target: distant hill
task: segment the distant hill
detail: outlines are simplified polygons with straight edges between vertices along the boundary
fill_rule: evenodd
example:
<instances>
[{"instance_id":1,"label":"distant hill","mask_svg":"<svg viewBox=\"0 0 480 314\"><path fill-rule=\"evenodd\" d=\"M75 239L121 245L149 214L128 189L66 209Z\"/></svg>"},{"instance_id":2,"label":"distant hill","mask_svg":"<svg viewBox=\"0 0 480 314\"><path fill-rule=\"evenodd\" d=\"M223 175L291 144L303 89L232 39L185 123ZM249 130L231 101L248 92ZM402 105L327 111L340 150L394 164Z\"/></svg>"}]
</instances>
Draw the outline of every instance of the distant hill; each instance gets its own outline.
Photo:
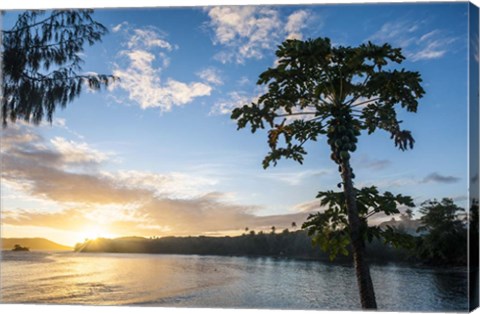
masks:
<instances>
[{"instance_id":1,"label":"distant hill","mask_svg":"<svg viewBox=\"0 0 480 314\"><path fill-rule=\"evenodd\" d=\"M419 219L415 220L414 219L410 220L392 220L384 222L378 225L381 227L390 226L404 231L404 232L414 236L418 236L423 234L422 232L418 233L417 234L417 230L421 225L421 223Z\"/></svg>"},{"instance_id":2,"label":"distant hill","mask_svg":"<svg viewBox=\"0 0 480 314\"><path fill-rule=\"evenodd\" d=\"M46 239L42 238L2 238L1 241L2 250L10 250L17 244L22 246L27 247L31 250L72 250L72 247L64 246Z\"/></svg>"}]
</instances>

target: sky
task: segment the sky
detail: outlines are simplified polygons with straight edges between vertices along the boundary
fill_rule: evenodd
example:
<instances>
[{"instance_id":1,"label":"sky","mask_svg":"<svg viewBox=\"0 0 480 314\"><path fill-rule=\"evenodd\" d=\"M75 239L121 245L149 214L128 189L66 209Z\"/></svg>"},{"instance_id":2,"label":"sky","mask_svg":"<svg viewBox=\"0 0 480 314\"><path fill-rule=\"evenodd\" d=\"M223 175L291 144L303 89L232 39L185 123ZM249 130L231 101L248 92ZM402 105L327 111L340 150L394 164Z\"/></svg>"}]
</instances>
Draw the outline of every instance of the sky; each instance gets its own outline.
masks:
<instances>
[{"instance_id":1,"label":"sky","mask_svg":"<svg viewBox=\"0 0 480 314\"><path fill-rule=\"evenodd\" d=\"M34 126L23 123L11 124L1 134L2 173L1 190L2 237L45 237L63 244L72 245L87 238L129 236L240 235L247 227L254 231L290 228L293 221L299 226L310 213L320 210L317 191L339 190L336 186L340 179L325 139L306 144L308 153L302 166L291 160L281 160L276 167L262 169L262 161L268 150L266 131L251 134L248 129L238 130L230 115L233 109L255 100L264 90L255 84L259 74L276 63L275 49L284 40L329 37L335 46L354 46L371 41L377 44L389 43L402 49L407 60L400 66L421 73L426 94L421 100L417 113L398 112L405 128L411 130L416 141L413 150L403 152L397 149L386 132L362 135L351 161L356 174L355 183L357 187L376 185L380 190L410 195L418 206L427 199L450 197L460 206L467 207L467 146L468 4L464 3L407 4L250 6L217 6L180 8L96 9L93 18L110 29L103 41L85 49L83 71L87 73L115 74L121 81L100 92L86 91L65 109L56 111L53 123ZM8 11L3 18L3 28L10 29L20 11ZM373 223L391 218L377 217ZM478 50L474 56L478 63Z\"/></svg>"}]
</instances>

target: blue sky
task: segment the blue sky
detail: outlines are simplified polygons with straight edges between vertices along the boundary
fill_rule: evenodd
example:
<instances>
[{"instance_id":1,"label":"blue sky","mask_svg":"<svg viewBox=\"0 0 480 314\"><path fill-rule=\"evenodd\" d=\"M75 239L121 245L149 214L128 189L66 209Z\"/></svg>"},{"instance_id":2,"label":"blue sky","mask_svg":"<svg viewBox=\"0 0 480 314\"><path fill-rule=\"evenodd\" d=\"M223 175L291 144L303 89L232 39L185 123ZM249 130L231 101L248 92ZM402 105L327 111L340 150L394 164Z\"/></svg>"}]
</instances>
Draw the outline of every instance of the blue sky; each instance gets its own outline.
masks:
<instances>
[{"instance_id":1,"label":"blue sky","mask_svg":"<svg viewBox=\"0 0 480 314\"><path fill-rule=\"evenodd\" d=\"M319 209L315 196L319 190L335 189L340 179L325 139L307 145L308 154L303 165L283 159L276 167L263 170L260 162L268 151L265 132L238 131L229 116L232 108L252 102L263 90L255 84L259 74L275 63L275 47L287 38L329 37L335 45L355 46L370 40L377 44L389 43L402 49L407 59L401 66L421 73L426 94L416 114L399 112L405 128L411 130L416 140L414 150L403 152L398 150L385 132L362 136L352 161L358 186L377 185L380 189L412 196L417 205L429 198L453 197L460 206L466 206L467 190L467 79L468 7L466 3L436 3L438 4L344 5L165 8L149 9L96 9L94 17L110 30L101 43L85 49L83 71L118 75L122 80L106 91L85 93L65 109L57 111L53 125L29 126L20 123L2 131L2 155L12 157L13 161L6 160L2 174L2 236L44 236L69 244L94 236L140 235L144 236L240 234L245 227L256 230L267 230L274 224L279 230L290 226L294 220L299 226L309 213ZM4 17L3 24L6 30L12 25L18 12L10 11ZM15 156L14 147L22 147L29 155Z\"/></svg>"}]
</instances>

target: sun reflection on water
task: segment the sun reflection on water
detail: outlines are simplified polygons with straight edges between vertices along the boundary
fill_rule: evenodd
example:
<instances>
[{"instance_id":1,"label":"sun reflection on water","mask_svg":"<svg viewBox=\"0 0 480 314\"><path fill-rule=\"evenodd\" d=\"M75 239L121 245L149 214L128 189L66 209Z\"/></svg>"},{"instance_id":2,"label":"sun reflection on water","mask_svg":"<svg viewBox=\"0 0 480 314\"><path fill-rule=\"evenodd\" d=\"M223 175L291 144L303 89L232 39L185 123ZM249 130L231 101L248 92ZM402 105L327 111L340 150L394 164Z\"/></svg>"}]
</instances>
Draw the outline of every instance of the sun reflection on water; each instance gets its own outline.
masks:
<instances>
[{"instance_id":1,"label":"sun reflection on water","mask_svg":"<svg viewBox=\"0 0 480 314\"><path fill-rule=\"evenodd\" d=\"M356 310L359 304L357 292L352 286L354 282L354 271L352 267L301 261L259 258L166 255L54 252L28 252L24 254L13 252L3 252L1 270L2 302L23 303L85 304L108 305L137 304L162 306L309 309L333 309ZM372 267L371 272L376 286L379 306L388 311L452 311L466 310L466 274L462 271L438 273L431 270L387 265Z\"/></svg>"}]
</instances>

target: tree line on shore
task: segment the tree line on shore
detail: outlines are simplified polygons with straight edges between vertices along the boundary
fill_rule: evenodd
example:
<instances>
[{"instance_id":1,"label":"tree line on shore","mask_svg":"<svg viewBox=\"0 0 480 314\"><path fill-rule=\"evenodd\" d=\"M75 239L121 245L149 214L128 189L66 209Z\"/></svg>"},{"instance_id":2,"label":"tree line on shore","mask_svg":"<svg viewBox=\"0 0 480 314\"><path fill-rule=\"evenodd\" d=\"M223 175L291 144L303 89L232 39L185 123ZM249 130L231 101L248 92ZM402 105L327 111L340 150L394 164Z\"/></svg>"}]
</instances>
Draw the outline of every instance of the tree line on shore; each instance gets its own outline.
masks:
<instances>
[{"instance_id":1,"label":"tree line on shore","mask_svg":"<svg viewBox=\"0 0 480 314\"><path fill-rule=\"evenodd\" d=\"M261 256L328 260L328 255L312 245L310 238L304 230L290 231L286 229L277 233L272 232L268 233L251 231L249 233L238 236L211 237L205 236L173 237L150 238L134 237L111 239L103 238L86 240L84 243L80 243L75 246L75 251L80 252L136 253L167 254L186 254L232 256ZM369 258L383 260L393 260L404 261L408 259L408 254L405 250L384 246L378 240L369 246ZM348 258L341 256L335 262L347 262Z\"/></svg>"},{"instance_id":2,"label":"tree line on shore","mask_svg":"<svg viewBox=\"0 0 480 314\"><path fill-rule=\"evenodd\" d=\"M462 266L467 265L468 259L467 236L478 238L478 203L473 205L468 216L450 199L444 199L425 202L420 210L423 215L420 219L413 220L407 215L403 215L399 221L392 220L379 225L380 228L394 228L408 238L411 244L409 248L387 244L378 239L367 240L366 249L367 257L370 261L379 262L404 262L440 266ZM96 239L89 239L75 246L75 251L80 252L137 253L164 254L189 254L204 255L268 257L307 259L329 261L329 255L317 247L312 245L312 240L305 230L292 231L288 229L278 232L273 226L270 232L256 232L247 228L243 234L238 236L211 237L203 236L147 238L139 237L128 237L113 239L100 238ZM351 262L351 248L347 247L348 254L337 256L334 262L341 263ZM478 255L478 248L471 246L470 250L471 258ZM472 222L468 228L469 220ZM294 229L297 224L292 224Z\"/></svg>"}]
</instances>

